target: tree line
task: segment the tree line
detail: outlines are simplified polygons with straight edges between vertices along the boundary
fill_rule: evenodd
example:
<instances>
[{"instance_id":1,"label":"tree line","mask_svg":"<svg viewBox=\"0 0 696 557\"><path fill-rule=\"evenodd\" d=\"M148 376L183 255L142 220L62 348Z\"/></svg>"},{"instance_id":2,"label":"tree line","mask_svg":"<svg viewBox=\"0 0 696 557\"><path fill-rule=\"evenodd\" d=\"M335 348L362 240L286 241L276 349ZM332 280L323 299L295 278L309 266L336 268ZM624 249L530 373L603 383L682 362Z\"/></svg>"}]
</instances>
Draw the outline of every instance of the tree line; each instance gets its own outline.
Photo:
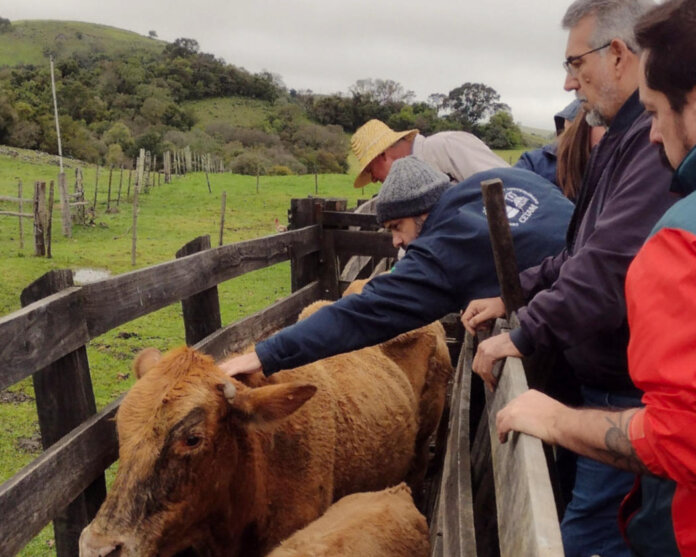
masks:
<instances>
[{"instance_id":1,"label":"tree line","mask_svg":"<svg viewBox=\"0 0 696 557\"><path fill-rule=\"evenodd\" d=\"M466 83L445 94L434 94L425 102L415 102L413 93L392 80L360 79L345 93L321 95L307 91L287 90L279 76L266 72L252 73L201 51L195 39L179 38L154 55L138 51L126 56L109 56L102 52L62 53L59 47L45 49L44 55L56 58L56 83L63 151L65 155L100 164L130 164L142 147L155 155L188 145L196 151L213 153L222 158L231 171L248 174L298 174L310 172L346 172L348 148L347 135L371 118L379 118L396 130L419 128L424 135L444 130L466 130L478 135L493 148L507 148L522 145L522 135L497 92L484 84ZM23 65L0 68L0 143L54 153L57 149L48 60L44 66ZM252 129L234 126L227 122L213 122L203 129L194 126L197 117L185 101L234 96L266 101L271 107L263 124ZM11 22L0 17L0 32L11 30Z\"/></svg>"}]
</instances>

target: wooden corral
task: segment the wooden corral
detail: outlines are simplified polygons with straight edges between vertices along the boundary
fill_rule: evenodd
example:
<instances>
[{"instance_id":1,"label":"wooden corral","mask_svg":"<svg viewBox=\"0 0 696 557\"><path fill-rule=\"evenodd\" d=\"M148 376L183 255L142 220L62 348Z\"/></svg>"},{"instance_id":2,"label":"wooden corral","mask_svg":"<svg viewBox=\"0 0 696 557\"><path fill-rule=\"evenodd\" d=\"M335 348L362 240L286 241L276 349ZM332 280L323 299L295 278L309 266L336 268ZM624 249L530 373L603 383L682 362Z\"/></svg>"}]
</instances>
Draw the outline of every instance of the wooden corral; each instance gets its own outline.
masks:
<instances>
[{"instance_id":1,"label":"wooden corral","mask_svg":"<svg viewBox=\"0 0 696 557\"><path fill-rule=\"evenodd\" d=\"M187 343L219 359L295 321L300 310L317 299L337 299L345 286L339 282L340 263L353 255L392 259L396 254L389 235L375 230L374 216L345 212L345 200L293 199L290 212L290 231L263 238L211 248L209 237L195 239L180 250L175 260L76 288L69 270L49 272L26 288L22 295L22 309L0 319L0 352L4 364L0 372L0 390L33 376L44 453L0 487L0 555L13 555L53 519L58 556L77 555L77 540L82 529L93 518L106 493L104 470L117 459L117 439L113 420L120 398L96 414L85 347L89 341L116 327L181 300ZM498 389L482 413L483 400L472 404L470 363L475 339L466 339L450 395L449 411L442 422L434 448L434 469L429 491L433 556L484 555L562 555L553 495L541 443L523 435L501 447L485 418L526 387L520 361L509 359ZM221 327L217 285L240 275L289 260L291 264L292 294L267 308L226 327ZM462 336L457 318L445 321L453 354L458 354ZM494 479L494 492L476 493L476 478L487 474ZM488 440L488 451L471 451L476 423L480 437ZM362 226L363 230L347 230L349 226Z\"/></svg>"}]
</instances>

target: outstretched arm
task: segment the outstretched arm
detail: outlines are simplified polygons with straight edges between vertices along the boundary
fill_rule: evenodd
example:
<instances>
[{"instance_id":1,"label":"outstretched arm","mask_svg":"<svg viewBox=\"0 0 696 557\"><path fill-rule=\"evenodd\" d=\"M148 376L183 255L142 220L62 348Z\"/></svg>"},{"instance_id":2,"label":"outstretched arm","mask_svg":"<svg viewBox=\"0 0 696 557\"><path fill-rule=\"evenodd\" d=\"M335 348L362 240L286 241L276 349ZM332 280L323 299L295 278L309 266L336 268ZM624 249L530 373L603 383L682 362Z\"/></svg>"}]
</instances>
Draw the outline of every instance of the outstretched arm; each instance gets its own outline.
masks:
<instances>
[{"instance_id":1,"label":"outstretched arm","mask_svg":"<svg viewBox=\"0 0 696 557\"><path fill-rule=\"evenodd\" d=\"M518 431L537 437L550 444L563 446L577 453L618 468L641 474L650 472L637 455L635 451L629 435L629 424L640 408L617 411L593 409L574 409L566 406L538 391L530 390L514 399L496 415L496 425L500 442L506 442L509 431Z\"/></svg>"}]
</instances>

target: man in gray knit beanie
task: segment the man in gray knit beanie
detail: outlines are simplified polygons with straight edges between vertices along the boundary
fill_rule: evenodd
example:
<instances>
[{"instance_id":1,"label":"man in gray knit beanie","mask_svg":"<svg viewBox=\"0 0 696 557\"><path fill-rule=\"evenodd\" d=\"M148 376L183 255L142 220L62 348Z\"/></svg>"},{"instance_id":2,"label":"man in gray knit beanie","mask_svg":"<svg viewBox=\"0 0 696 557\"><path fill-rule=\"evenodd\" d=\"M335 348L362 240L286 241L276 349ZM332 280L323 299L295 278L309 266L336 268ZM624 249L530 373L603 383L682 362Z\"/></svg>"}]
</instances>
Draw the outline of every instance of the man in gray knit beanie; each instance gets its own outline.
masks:
<instances>
[{"instance_id":1,"label":"man in gray knit beanie","mask_svg":"<svg viewBox=\"0 0 696 557\"><path fill-rule=\"evenodd\" d=\"M433 168L428 164L414 156L407 156L394 162L376 200L377 221L391 231L395 247L405 247L417 237L428 213L437 203L442 195L451 185L447 175Z\"/></svg>"}]
</instances>

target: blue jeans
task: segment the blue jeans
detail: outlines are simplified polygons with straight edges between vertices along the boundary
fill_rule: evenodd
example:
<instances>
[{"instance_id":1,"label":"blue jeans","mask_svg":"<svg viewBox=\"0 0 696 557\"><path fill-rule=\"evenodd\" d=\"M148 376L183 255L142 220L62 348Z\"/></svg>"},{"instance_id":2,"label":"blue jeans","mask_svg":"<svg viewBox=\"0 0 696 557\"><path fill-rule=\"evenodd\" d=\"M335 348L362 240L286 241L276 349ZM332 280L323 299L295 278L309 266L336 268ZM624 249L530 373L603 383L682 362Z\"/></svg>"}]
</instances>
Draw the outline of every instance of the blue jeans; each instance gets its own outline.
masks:
<instances>
[{"instance_id":1,"label":"blue jeans","mask_svg":"<svg viewBox=\"0 0 696 557\"><path fill-rule=\"evenodd\" d=\"M635 475L585 457L579 456L577 460L575 482L571 500L565 511L561 526L564 550L566 557L589 557L596 555L603 557L631 557L631 552L620 532L618 525L618 512L621 501L631 489L635 480ZM640 395L631 393L613 393L592 388L582 387L583 402L585 407L600 408L628 408L641 406Z\"/></svg>"}]
</instances>

